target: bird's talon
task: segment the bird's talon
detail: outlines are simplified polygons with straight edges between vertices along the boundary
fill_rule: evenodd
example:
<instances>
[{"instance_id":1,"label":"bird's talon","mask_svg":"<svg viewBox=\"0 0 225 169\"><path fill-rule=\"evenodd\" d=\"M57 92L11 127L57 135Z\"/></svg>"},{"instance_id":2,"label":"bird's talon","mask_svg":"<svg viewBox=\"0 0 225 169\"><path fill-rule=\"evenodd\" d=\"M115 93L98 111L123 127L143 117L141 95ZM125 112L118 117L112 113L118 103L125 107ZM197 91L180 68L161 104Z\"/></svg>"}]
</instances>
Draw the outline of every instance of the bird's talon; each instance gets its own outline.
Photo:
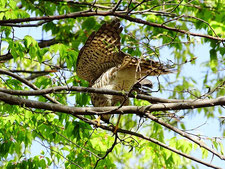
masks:
<instances>
[{"instance_id":1,"label":"bird's talon","mask_svg":"<svg viewBox=\"0 0 225 169\"><path fill-rule=\"evenodd\" d=\"M97 122L96 126L99 127L100 127L100 121L101 117L100 116L96 119L92 121Z\"/></svg>"}]
</instances>

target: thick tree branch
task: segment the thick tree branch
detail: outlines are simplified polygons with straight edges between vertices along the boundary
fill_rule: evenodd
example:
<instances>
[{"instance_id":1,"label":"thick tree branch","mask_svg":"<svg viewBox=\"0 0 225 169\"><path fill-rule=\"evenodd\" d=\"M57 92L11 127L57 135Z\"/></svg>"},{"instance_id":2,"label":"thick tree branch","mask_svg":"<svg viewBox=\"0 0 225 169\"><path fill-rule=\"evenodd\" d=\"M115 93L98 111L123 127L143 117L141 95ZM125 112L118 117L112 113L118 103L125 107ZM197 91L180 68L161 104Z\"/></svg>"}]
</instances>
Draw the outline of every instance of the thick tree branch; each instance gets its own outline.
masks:
<instances>
[{"instance_id":1,"label":"thick tree branch","mask_svg":"<svg viewBox=\"0 0 225 169\"><path fill-rule=\"evenodd\" d=\"M4 55L0 55L0 62L2 62L12 59L14 57L10 54L12 53L8 53Z\"/></svg>"},{"instance_id":2,"label":"thick tree branch","mask_svg":"<svg viewBox=\"0 0 225 169\"><path fill-rule=\"evenodd\" d=\"M115 107L76 107L64 106L59 104L55 104L36 101L21 98L4 93L0 92L0 101L2 101L11 105L18 105L27 107L31 108L35 108L48 110L56 112L61 112L73 115L89 115L110 114L132 114L145 115L146 112L161 111L177 110L192 109L197 108L210 107L220 105L225 105L225 97L219 97L215 99L209 99L198 101L189 102L181 103L160 103L147 106L124 106L119 109Z\"/></svg>"}]
</instances>

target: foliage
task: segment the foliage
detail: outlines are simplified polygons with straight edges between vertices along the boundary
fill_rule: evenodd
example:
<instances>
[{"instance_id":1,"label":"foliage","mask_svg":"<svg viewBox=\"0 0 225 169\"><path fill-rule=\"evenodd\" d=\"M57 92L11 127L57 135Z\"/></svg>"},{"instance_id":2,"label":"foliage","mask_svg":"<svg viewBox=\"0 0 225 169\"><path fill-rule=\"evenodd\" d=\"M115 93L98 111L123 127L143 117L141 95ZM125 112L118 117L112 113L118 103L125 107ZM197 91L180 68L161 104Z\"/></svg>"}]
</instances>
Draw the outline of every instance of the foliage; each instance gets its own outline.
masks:
<instances>
[{"instance_id":1,"label":"foliage","mask_svg":"<svg viewBox=\"0 0 225 169\"><path fill-rule=\"evenodd\" d=\"M224 2L219 0L211 1L168 0L160 1L153 0L149 1L109 1L98 0L94 2L89 0L85 1L43 0L0 0L0 20L1 44L0 68L16 74L28 81L39 89L44 89L59 86L88 86L87 82L76 76L76 63L79 51L91 33L96 30L106 21L111 20L113 15L119 17L124 29L121 35L122 50L134 56L171 62L177 70L176 74L164 76L166 78L155 79L155 84L152 95L176 99L194 99L224 96L223 77L225 47L220 38L225 38L225 27L224 23L225 13ZM60 168L118 168L179 168L196 167L193 162L158 145L141 138L132 136L128 134L120 134L115 147L104 159L100 160L113 145L114 139L111 132L93 126L70 114L39 109L28 108L22 105L14 106L0 101L0 167L5 168L46 168L56 166ZM176 135L171 137L172 132L161 125L150 120L146 117L140 117L136 114L122 115L120 127L129 131L140 133L155 139L187 154L197 151L202 151L202 158L206 158L211 155L206 149L197 149L195 144L188 139L180 138ZM152 112L155 116L178 128L186 129L186 124L181 120L191 114L202 113L206 118L216 119L216 112L223 113L223 106L217 108L213 107L198 108L198 111L190 110L172 112ZM90 94L77 92L56 92L49 95L61 104L78 107L91 106ZM9 75L1 73L0 82L0 88L15 90L31 90L31 86ZM181 72L184 66L200 66L205 71L204 77L196 81L193 74L185 74ZM224 154L223 144L217 139L199 136L199 138L210 140L209 145L213 145L220 154ZM204 55L196 59L194 49L198 50L200 44L209 45L208 58ZM37 96L19 96L23 98L45 102L51 102L43 95ZM147 101L132 99L132 104L138 106L150 105ZM115 124L119 116L115 115L110 121ZM163 59L161 51L165 49L169 51ZM119 7L113 12L112 11L118 2ZM134 19L140 19L147 22L146 24ZM89 120L94 118L89 115L85 115ZM79 15L69 17L75 13ZM51 16L56 16L52 20ZM24 18L29 20L19 20Z\"/></svg>"}]
</instances>

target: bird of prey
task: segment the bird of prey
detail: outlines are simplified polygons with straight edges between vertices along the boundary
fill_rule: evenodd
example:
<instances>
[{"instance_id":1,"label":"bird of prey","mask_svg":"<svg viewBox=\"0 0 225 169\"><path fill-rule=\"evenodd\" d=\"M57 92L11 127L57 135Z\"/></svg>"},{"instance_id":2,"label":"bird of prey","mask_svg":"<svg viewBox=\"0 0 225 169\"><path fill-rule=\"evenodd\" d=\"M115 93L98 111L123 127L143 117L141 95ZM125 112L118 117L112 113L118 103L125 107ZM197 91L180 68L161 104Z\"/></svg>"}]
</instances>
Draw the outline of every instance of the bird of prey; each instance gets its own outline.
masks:
<instances>
[{"instance_id":1,"label":"bird of prey","mask_svg":"<svg viewBox=\"0 0 225 169\"><path fill-rule=\"evenodd\" d=\"M88 81L90 86L94 88L115 90L120 91L128 91L132 90L133 86L138 82L148 83L150 81L144 80L141 81L141 79L146 76L158 76L162 74L166 74L171 73L171 70L161 63L153 60L142 59L133 57L128 54L121 51L120 46L120 34L122 30L119 19L115 19L109 23L106 23L101 26L97 32L94 32L90 35L85 44L81 49L78 56L77 63L77 75L81 78ZM119 103L123 103L123 105L128 105L130 100L124 100L124 96L108 95L104 94L92 93L91 96L91 101L95 107L114 106ZM100 116L102 121L109 122L111 114ZM151 86L151 82L147 85Z\"/></svg>"}]
</instances>

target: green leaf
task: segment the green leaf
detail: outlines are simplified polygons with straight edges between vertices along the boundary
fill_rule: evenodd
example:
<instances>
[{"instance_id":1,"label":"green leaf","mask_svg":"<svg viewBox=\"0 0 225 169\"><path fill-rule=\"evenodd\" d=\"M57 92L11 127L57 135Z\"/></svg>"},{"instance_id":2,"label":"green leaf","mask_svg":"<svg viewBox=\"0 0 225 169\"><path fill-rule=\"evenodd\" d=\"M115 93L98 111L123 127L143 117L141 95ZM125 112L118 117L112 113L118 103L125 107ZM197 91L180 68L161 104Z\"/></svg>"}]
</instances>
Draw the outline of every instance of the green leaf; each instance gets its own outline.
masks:
<instances>
[{"instance_id":1,"label":"green leaf","mask_svg":"<svg viewBox=\"0 0 225 169\"><path fill-rule=\"evenodd\" d=\"M211 21L210 24L216 33L217 34L223 34L224 36L225 26L223 23L215 21Z\"/></svg>"},{"instance_id":2,"label":"green leaf","mask_svg":"<svg viewBox=\"0 0 225 169\"><path fill-rule=\"evenodd\" d=\"M29 55L31 56L31 60L32 59L36 58L37 54L37 48L33 46L30 46L29 49Z\"/></svg>"},{"instance_id":3,"label":"green leaf","mask_svg":"<svg viewBox=\"0 0 225 169\"><path fill-rule=\"evenodd\" d=\"M90 17L86 19L82 24L82 29L88 29L86 28L91 29L96 25L96 21L94 17Z\"/></svg>"},{"instance_id":4,"label":"green leaf","mask_svg":"<svg viewBox=\"0 0 225 169\"><path fill-rule=\"evenodd\" d=\"M1 8L2 7L5 7L7 2L7 0L1 0L0 3Z\"/></svg>"},{"instance_id":5,"label":"green leaf","mask_svg":"<svg viewBox=\"0 0 225 169\"><path fill-rule=\"evenodd\" d=\"M24 44L26 48L27 48L31 47L29 46L35 44L35 41L31 36L27 35L24 37Z\"/></svg>"},{"instance_id":6,"label":"green leaf","mask_svg":"<svg viewBox=\"0 0 225 169\"><path fill-rule=\"evenodd\" d=\"M213 69L211 70L215 72L217 70L218 62L217 55L217 51L215 49L211 49L210 52L210 64L209 62L210 68Z\"/></svg>"},{"instance_id":7,"label":"green leaf","mask_svg":"<svg viewBox=\"0 0 225 169\"><path fill-rule=\"evenodd\" d=\"M15 9L17 4L16 1L10 0L9 2L9 6L11 9Z\"/></svg>"}]
</instances>

